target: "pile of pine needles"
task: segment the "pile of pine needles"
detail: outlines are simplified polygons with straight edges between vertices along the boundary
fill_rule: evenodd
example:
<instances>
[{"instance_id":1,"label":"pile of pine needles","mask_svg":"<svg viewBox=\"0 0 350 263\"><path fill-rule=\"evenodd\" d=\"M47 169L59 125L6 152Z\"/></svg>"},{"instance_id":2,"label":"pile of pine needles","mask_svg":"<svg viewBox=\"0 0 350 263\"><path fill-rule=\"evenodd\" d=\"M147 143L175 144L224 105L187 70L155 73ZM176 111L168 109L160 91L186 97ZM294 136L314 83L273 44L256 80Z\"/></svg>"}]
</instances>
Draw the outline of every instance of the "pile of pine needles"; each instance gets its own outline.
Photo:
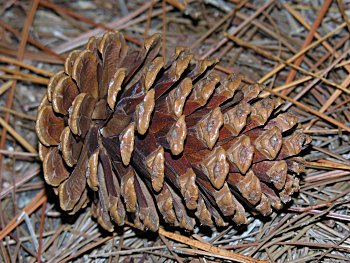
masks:
<instances>
[{"instance_id":1,"label":"pile of pine needles","mask_svg":"<svg viewBox=\"0 0 350 263\"><path fill-rule=\"evenodd\" d=\"M350 0L311 0L299 1L249 0L155 0L151 1L97 0L82 1L54 0L9 0L0 2L0 258L1 262L119 262L220 262L227 260L242 262L350 262L350 218L348 211L350 196L350 145L349 140L350 106ZM45 185L37 152L37 139L34 131L36 110L51 75L62 68L63 62L69 51L81 47L89 37L113 30L121 30L132 45L138 46L145 37L157 32L162 32L162 56L169 58L175 46L186 45L200 58L217 57L222 59L217 69L227 73L236 72L243 73L249 81L263 82L269 89L263 96L273 94L287 100L283 109L296 112L305 132L313 136L312 145L302 153L307 160L306 174L301 178L301 190L290 205L267 218L250 216L248 226L232 226L222 229L209 229L197 228L194 233L162 228L158 233L142 233L127 225L113 234L105 233L91 217L88 208L75 216L69 216L61 211L54 195Z\"/></svg>"}]
</instances>

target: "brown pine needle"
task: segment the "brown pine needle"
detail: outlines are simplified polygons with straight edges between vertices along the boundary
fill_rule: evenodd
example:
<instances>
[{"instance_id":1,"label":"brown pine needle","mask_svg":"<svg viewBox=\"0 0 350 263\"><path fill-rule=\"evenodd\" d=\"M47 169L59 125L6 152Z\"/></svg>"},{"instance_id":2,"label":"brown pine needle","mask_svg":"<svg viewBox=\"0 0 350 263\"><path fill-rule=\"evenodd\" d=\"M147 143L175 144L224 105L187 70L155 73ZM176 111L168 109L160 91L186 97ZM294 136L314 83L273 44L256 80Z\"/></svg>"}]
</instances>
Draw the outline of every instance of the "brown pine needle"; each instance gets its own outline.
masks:
<instances>
[{"instance_id":1,"label":"brown pine needle","mask_svg":"<svg viewBox=\"0 0 350 263\"><path fill-rule=\"evenodd\" d=\"M313 162L305 162L305 166L315 168L320 168L335 169L350 170L350 166L348 165L341 164L334 162L329 163Z\"/></svg>"},{"instance_id":2,"label":"brown pine needle","mask_svg":"<svg viewBox=\"0 0 350 263\"><path fill-rule=\"evenodd\" d=\"M240 2L230 13L225 16L218 22L213 26L204 34L191 45L191 49L193 49L197 47L199 45L214 32L223 24L233 17L238 10L243 6L245 5L247 1L240 1Z\"/></svg>"},{"instance_id":3,"label":"brown pine needle","mask_svg":"<svg viewBox=\"0 0 350 263\"><path fill-rule=\"evenodd\" d=\"M8 112L16 116L26 119L33 121L36 121L36 117L33 117L28 115L11 109L4 107L0 106L0 111Z\"/></svg>"},{"instance_id":4,"label":"brown pine needle","mask_svg":"<svg viewBox=\"0 0 350 263\"><path fill-rule=\"evenodd\" d=\"M343 129L310 129L308 130L303 130L304 133L315 134L332 134L341 132L345 132L344 131Z\"/></svg>"},{"instance_id":5,"label":"brown pine needle","mask_svg":"<svg viewBox=\"0 0 350 263\"><path fill-rule=\"evenodd\" d=\"M22 210L22 214L23 212L29 215L30 215L47 200L47 198L45 194L45 190L40 190L37 194ZM24 219L19 214L12 219L0 232L0 240L4 239L7 235L13 231L17 226L21 224ZM17 220L19 218L21 219Z\"/></svg>"},{"instance_id":6,"label":"brown pine needle","mask_svg":"<svg viewBox=\"0 0 350 263\"><path fill-rule=\"evenodd\" d=\"M230 259L236 262L251 263L267 263L267 261L260 260L256 259L233 252L208 244L189 238L173 232L169 232L160 227L158 231L159 233L160 234L170 239L172 239L184 244L201 249L202 250Z\"/></svg>"},{"instance_id":7,"label":"brown pine needle","mask_svg":"<svg viewBox=\"0 0 350 263\"><path fill-rule=\"evenodd\" d=\"M47 85L49 81L47 80L42 80L35 78L36 79L31 78L27 78L20 76L12 75L2 74L1 76L0 74L0 79L11 80L17 80L31 82L39 84Z\"/></svg>"},{"instance_id":8,"label":"brown pine needle","mask_svg":"<svg viewBox=\"0 0 350 263\"><path fill-rule=\"evenodd\" d=\"M25 68L29 70L37 73L43 75L50 77L54 75L54 73L44 70L28 64L22 62L18 60L14 59L4 56L0 55L0 61L5 63L12 64L18 66L22 68Z\"/></svg>"},{"instance_id":9,"label":"brown pine needle","mask_svg":"<svg viewBox=\"0 0 350 263\"><path fill-rule=\"evenodd\" d=\"M308 34L307 35L301 48L302 49L306 48L311 42L313 40L315 33L317 29L320 25L329 8L332 3L332 0L325 0L323 3L322 7L320 9L319 13L314 22ZM286 80L286 83L293 81L297 71L293 68L290 72ZM295 60L294 64L295 66L299 66L302 62L304 58L305 54L303 54ZM287 95L289 92L287 89L283 94Z\"/></svg>"},{"instance_id":10,"label":"brown pine needle","mask_svg":"<svg viewBox=\"0 0 350 263\"><path fill-rule=\"evenodd\" d=\"M100 23L96 23L96 22L90 19L80 15L74 12L61 7L47 1L43 0L41 0L40 3L42 5L49 8L53 9L58 12L61 13L66 14L78 20L83 21L96 27L98 27L104 29L104 30L113 32L116 31L112 28ZM142 43L136 39L132 37L125 34L124 33L125 39L126 39L131 42L136 44L140 46L142 45Z\"/></svg>"},{"instance_id":11,"label":"brown pine needle","mask_svg":"<svg viewBox=\"0 0 350 263\"><path fill-rule=\"evenodd\" d=\"M252 20L253 20L266 10L267 8L275 2L274 0L270 0L264 5L257 9L251 16L236 27L230 32L228 33L232 36L236 35L238 33L249 24L250 24ZM228 39L226 38L225 38L220 41L213 47L207 51L204 55L201 56L201 59L203 59L207 58L212 54L218 49L226 43L227 43Z\"/></svg>"},{"instance_id":12,"label":"brown pine needle","mask_svg":"<svg viewBox=\"0 0 350 263\"><path fill-rule=\"evenodd\" d=\"M337 0L337 5L338 3L339 10L342 15L343 19L345 20L347 24L347 28L350 33L350 22L348 17L346 13L347 10L346 9L342 0Z\"/></svg>"},{"instance_id":13,"label":"brown pine needle","mask_svg":"<svg viewBox=\"0 0 350 263\"><path fill-rule=\"evenodd\" d=\"M33 22L40 0L33 0L31 7L26 17L25 21L23 21L23 28L20 42L17 54L16 53L16 58L11 61L16 61L20 63L23 59L29 35L29 31ZM6 112L4 119L2 119L2 124L3 128L1 132L0 145L0 149L4 149L5 144L7 136L7 131L6 126L13 128L8 125L8 122L10 117L10 113ZM9 90L6 102L6 108L12 108L14 100L16 88L17 81L14 80ZM2 185L3 177L2 178L3 171L3 157L0 153L0 189L2 189ZM37 152L29 143L21 137L17 136L25 146L27 146L29 151ZM13 136L16 137L17 133L12 129L11 129ZM0 61L7 58L3 56L0 56ZM19 70L21 66L17 65L17 69Z\"/></svg>"},{"instance_id":14,"label":"brown pine needle","mask_svg":"<svg viewBox=\"0 0 350 263\"><path fill-rule=\"evenodd\" d=\"M162 241L166 246L170 253L175 257L177 262L179 263L183 263L183 262L180 257L176 254L169 243L166 239L165 237L160 234L159 235L159 236Z\"/></svg>"},{"instance_id":15,"label":"brown pine needle","mask_svg":"<svg viewBox=\"0 0 350 263\"><path fill-rule=\"evenodd\" d=\"M276 92L277 92L293 87L308 81L312 79L312 77L310 76L305 76L301 78L293 81L287 84L282 85L274 88L272 90ZM269 94L268 92L267 92L262 93L259 97L264 98L270 95ZM319 74L318 72L317 74Z\"/></svg>"},{"instance_id":16,"label":"brown pine needle","mask_svg":"<svg viewBox=\"0 0 350 263\"><path fill-rule=\"evenodd\" d=\"M286 61L286 62L290 63L292 62L300 56L304 54L311 49L315 47L325 40L332 36L336 33L342 29L346 26L346 23L344 22L333 30L325 35L325 36L321 38L316 41L312 42L310 45L305 48L301 50ZM262 83L264 82L271 77L281 70L287 65L283 63L274 68L274 69L261 78L258 82Z\"/></svg>"},{"instance_id":17,"label":"brown pine needle","mask_svg":"<svg viewBox=\"0 0 350 263\"><path fill-rule=\"evenodd\" d=\"M0 96L6 92L11 86L13 83L12 81L7 81L7 82L3 84L0 88Z\"/></svg>"},{"instance_id":18,"label":"brown pine needle","mask_svg":"<svg viewBox=\"0 0 350 263\"><path fill-rule=\"evenodd\" d=\"M22 79L26 79L26 80L41 84L43 84L47 85L49 81L49 79L36 76L36 75L25 73L15 69L10 69L6 67L0 66L0 71L1 71L13 74L15 78L16 77L20 77Z\"/></svg>"},{"instance_id":19,"label":"brown pine needle","mask_svg":"<svg viewBox=\"0 0 350 263\"><path fill-rule=\"evenodd\" d=\"M167 29L166 12L166 0L162 0L162 55L164 59L165 61L166 59L166 33Z\"/></svg>"},{"instance_id":20,"label":"brown pine needle","mask_svg":"<svg viewBox=\"0 0 350 263\"><path fill-rule=\"evenodd\" d=\"M167 0L165 1L169 3L169 4L182 11L186 8L187 4L186 0L184 3L182 3L176 0Z\"/></svg>"},{"instance_id":21,"label":"brown pine needle","mask_svg":"<svg viewBox=\"0 0 350 263\"><path fill-rule=\"evenodd\" d=\"M61 56L57 54L48 48L44 46L36 41L29 37L28 38L28 42L40 49L58 59L61 61L65 61L64 57ZM10 26L0 19L0 26L4 27L7 30L13 33L16 37L20 38L21 34L20 32Z\"/></svg>"},{"instance_id":22,"label":"brown pine needle","mask_svg":"<svg viewBox=\"0 0 350 263\"><path fill-rule=\"evenodd\" d=\"M41 257L43 242L43 233L45 218L45 214L46 210L47 200L44 200L43 204L42 205L41 217L39 231L39 242L38 249L37 262L39 262L41 261Z\"/></svg>"},{"instance_id":23,"label":"brown pine needle","mask_svg":"<svg viewBox=\"0 0 350 263\"><path fill-rule=\"evenodd\" d=\"M305 105L304 104L297 101L282 94L276 92L270 89L265 88L267 89L266 90L272 94L273 94L280 97L285 100L287 100L294 104L300 108L313 114L335 125L349 132L350 132L350 127L338 121L331 118L324 114Z\"/></svg>"},{"instance_id":24,"label":"brown pine needle","mask_svg":"<svg viewBox=\"0 0 350 263\"><path fill-rule=\"evenodd\" d=\"M97 247L102 244L106 242L116 236L116 233L114 233L114 234L98 240L94 242L91 244L87 245L80 250L75 253L74 253L70 256L61 261L63 263L68 262L73 259L96 247Z\"/></svg>"},{"instance_id":25,"label":"brown pine needle","mask_svg":"<svg viewBox=\"0 0 350 263\"><path fill-rule=\"evenodd\" d=\"M341 94L343 92L340 90L336 90L327 100L322 106L319 110L320 113L324 113L334 102ZM343 87L348 87L350 84L350 75L348 75L348 76L343 82L341 85ZM312 127L313 124L317 122L317 119L315 119L311 121L310 122L305 128L307 130Z\"/></svg>"},{"instance_id":26,"label":"brown pine needle","mask_svg":"<svg viewBox=\"0 0 350 263\"><path fill-rule=\"evenodd\" d=\"M286 3L284 3L283 6L285 8L296 18L298 22L299 22L308 30L312 29L311 28L310 26L300 14L294 10L291 6ZM325 41L321 42L321 43L330 53L331 54L335 56L336 59L339 56L337 52L333 49L331 45ZM322 37L316 32L315 31L315 36L317 39L321 39ZM349 69L346 69L349 71L350 67Z\"/></svg>"},{"instance_id":27,"label":"brown pine needle","mask_svg":"<svg viewBox=\"0 0 350 263\"><path fill-rule=\"evenodd\" d=\"M283 66L278 71L284 67L283 65L292 67L293 68L307 75L309 75L317 79L319 79L326 83L339 89L343 91L348 94L350 94L350 90L347 89L323 77L306 70L302 68L291 63L291 58L285 61L274 55L256 46L246 42L236 37L230 36L230 35L226 33L225 36L239 45L245 47L249 48L266 57L277 61L281 63L280 66ZM265 78L261 78L258 82L264 82ZM348 52L350 51L349 49Z\"/></svg>"},{"instance_id":28,"label":"brown pine needle","mask_svg":"<svg viewBox=\"0 0 350 263\"><path fill-rule=\"evenodd\" d=\"M37 153L36 149L25 139L12 128L3 118L0 118L0 125L4 128L28 151L35 154Z\"/></svg>"},{"instance_id":29,"label":"brown pine needle","mask_svg":"<svg viewBox=\"0 0 350 263\"><path fill-rule=\"evenodd\" d=\"M101 34L102 31L103 33L103 29L99 28L96 28L82 34L64 43L56 48L56 52L59 53L63 53L76 48L82 45L87 42L88 38L94 36ZM146 2L136 10L126 16L122 18L119 18L111 22L106 24L107 27L112 28L116 30L120 27L128 22L132 19L138 16L148 9L150 6L156 4L152 1L147 1L149 2Z\"/></svg>"}]
</instances>

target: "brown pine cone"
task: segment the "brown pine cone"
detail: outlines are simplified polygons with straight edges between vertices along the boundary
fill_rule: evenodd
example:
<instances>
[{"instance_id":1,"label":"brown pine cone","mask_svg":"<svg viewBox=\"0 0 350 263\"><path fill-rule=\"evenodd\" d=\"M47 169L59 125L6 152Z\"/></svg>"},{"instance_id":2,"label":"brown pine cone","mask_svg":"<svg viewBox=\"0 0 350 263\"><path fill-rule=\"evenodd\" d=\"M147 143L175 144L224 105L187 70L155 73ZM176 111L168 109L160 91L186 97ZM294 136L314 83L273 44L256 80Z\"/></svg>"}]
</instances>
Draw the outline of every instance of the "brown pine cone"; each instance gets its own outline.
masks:
<instances>
[{"instance_id":1,"label":"brown pine cone","mask_svg":"<svg viewBox=\"0 0 350 263\"><path fill-rule=\"evenodd\" d=\"M261 84L248 85L243 83L241 75L231 75L226 78L212 69L218 60L198 60L187 48L177 47L172 59L165 65L163 57L158 56L160 45L160 35L154 35L145 41L144 47L140 50L128 47L121 33L107 33L101 38L91 38L84 51L73 51L66 60L64 70L51 77L46 96L39 107L36 128L39 139L39 148L46 182L53 187L59 197L61 209L74 213L91 202L92 213L103 227L109 231L113 231L113 221L118 225L123 225L126 219L141 229L157 230L161 221L190 230L194 227L197 218L200 224L224 226L232 220L238 224L247 223L245 208L253 213L270 214L273 208L280 209L299 188L296 175L303 171L302 158L295 157L311 139L297 128L297 118L291 114L280 112L281 99L272 97L262 99L257 97L264 88Z\"/></svg>"}]
</instances>

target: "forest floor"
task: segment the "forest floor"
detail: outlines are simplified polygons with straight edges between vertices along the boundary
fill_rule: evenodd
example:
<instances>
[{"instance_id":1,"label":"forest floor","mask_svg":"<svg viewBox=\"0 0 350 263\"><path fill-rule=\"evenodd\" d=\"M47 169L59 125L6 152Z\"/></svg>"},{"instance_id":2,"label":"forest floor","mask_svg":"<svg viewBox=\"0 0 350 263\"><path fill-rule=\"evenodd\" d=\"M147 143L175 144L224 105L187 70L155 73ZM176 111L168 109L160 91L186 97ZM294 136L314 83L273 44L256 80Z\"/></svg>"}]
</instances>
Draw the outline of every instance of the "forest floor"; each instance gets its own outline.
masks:
<instances>
[{"instance_id":1,"label":"forest floor","mask_svg":"<svg viewBox=\"0 0 350 263\"><path fill-rule=\"evenodd\" d=\"M265 0L169 0L165 1L117 0L1 0L0 5L0 238L0 262L221 262L225 260L244 262L350 262L350 217L349 213L350 189L350 109L350 40L350 0L269 1ZM249 224L244 226L232 225L226 228L207 231L197 227L193 234L176 229L151 233L138 231L129 226L121 227L113 234L102 231L87 209L71 217L59 209L56 198L44 183L41 163L38 158L35 125L37 109L51 75L62 69L64 60L70 51L81 47L90 37L111 30L118 30L127 35L130 42L137 46L146 37L156 32L162 33L162 54L168 59L176 46L188 46L200 58L220 57L219 70L227 73L236 72L244 74L249 81L263 83L269 88L268 92L287 100L282 109L296 113L305 133L313 137L312 144L302 153L306 160L306 171L300 178L300 193L293 195L293 203L268 217L249 217Z\"/></svg>"}]
</instances>

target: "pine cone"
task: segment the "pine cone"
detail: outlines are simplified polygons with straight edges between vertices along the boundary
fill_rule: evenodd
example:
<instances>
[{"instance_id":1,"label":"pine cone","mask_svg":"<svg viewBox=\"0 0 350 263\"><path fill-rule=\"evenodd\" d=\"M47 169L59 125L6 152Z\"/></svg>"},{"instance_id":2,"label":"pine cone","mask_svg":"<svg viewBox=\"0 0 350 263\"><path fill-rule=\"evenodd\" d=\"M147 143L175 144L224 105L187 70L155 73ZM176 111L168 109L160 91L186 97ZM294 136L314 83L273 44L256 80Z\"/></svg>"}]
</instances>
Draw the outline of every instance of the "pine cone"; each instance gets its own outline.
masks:
<instances>
[{"instance_id":1,"label":"pine cone","mask_svg":"<svg viewBox=\"0 0 350 263\"><path fill-rule=\"evenodd\" d=\"M46 182L53 187L59 197L61 209L74 213L91 202L92 213L103 228L113 231L113 221L118 225L123 225L126 219L141 229L157 230L160 221L189 230L193 229L197 218L202 225L214 226L225 226L232 220L237 224L247 223L246 211L267 215L283 206L299 188L296 175L303 171L302 159L296 156L310 140L297 126L297 118L289 113L281 113L278 109L283 102L278 98L270 97L262 99L257 97L264 88L261 84L248 85L243 83L241 75L231 75L225 78L213 69L218 60L198 60L187 48L179 47L175 49L175 54L166 65L163 58L158 55L160 47L160 36L156 34L146 40L141 50L128 47L121 33L107 33L101 38L91 38L84 51L73 51L66 60L64 70L51 77L46 96L39 107L36 128L39 139L39 150Z\"/></svg>"}]
</instances>

